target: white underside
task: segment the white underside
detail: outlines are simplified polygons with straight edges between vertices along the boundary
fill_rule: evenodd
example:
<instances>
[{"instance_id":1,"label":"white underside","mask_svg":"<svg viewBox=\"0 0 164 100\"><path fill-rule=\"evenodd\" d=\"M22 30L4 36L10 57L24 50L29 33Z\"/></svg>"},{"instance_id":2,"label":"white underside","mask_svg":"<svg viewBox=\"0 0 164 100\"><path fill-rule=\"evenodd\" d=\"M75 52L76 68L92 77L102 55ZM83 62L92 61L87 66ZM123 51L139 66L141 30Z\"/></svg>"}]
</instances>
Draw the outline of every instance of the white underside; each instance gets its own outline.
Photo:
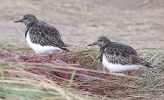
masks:
<instances>
[{"instance_id":1,"label":"white underside","mask_svg":"<svg viewBox=\"0 0 164 100\"><path fill-rule=\"evenodd\" d=\"M138 69L144 66L140 65L125 65L117 64L113 64L108 62L105 55L103 53L103 59L102 63L106 69L107 68L110 72L121 72L134 70Z\"/></svg>"},{"instance_id":2,"label":"white underside","mask_svg":"<svg viewBox=\"0 0 164 100\"><path fill-rule=\"evenodd\" d=\"M31 42L29 33L28 31L26 38L26 40L30 47L38 54L42 54L51 55L56 53L60 51L61 49L57 47L49 46L42 46L39 44L35 44Z\"/></svg>"}]
</instances>

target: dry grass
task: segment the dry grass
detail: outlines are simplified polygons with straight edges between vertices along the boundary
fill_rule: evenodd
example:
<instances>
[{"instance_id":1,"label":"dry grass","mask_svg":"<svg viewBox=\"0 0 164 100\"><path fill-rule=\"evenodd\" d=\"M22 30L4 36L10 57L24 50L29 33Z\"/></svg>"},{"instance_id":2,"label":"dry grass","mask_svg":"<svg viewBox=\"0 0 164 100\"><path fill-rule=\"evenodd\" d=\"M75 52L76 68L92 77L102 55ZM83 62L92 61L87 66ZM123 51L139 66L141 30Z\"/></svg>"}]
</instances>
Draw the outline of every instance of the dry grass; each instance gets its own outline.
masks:
<instances>
[{"instance_id":1,"label":"dry grass","mask_svg":"<svg viewBox=\"0 0 164 100\"><path fill-rule=\"evenodd\" d=\"M1 78L0 83L0 95L1 99L10 100L36 100L40 99L41 100L97 100L104 99L102 100L119 99L123 99L128 100L126 99L141 100L150 99L152 100L157 99L162 100L163 96L164 88L163 79L164 81L163 61L164 55L163 48L155 49L139 49L138 52L140 56L147 60L151 62L155 69L148 69L144 68L134 72L128 81L122 83L122 81L127 74L123 74L113 73L117 76L108 82L105 78L110 74L107 72L102 72L102 66L97 58L96 59L98 52L96 48L94 48L81 50L77 50L73 52L67 53L63 53L54 57L51 63L46 63L48 58L48 57L38 57L38 63L33 63L34 56L31 53L32 50L24 50L29 52L30 56L26 54L22 56L25 57L29 60L23 61L25 58L21 58L24 51L23 47L19 47L19 51L14 45L4 43L5 44L1 44L2 47L0 55L1 57L0 64L1 68L0 73ZM7 45L11 45L9 46L13 49L9 48L6 50L10 50L10 53L6 53L3 48L8 47ZM12 51L16 49L18 51Z\"/></svg>"},{"instance_id":2,"label":"dry grass","mask_svg":"<svg viewBox=\"0 0 164 100\"><path fill-rule=\"evenodd\" d=\"M1 33L3 38L10 38L11 40L0 41L0 79L0 98L7 100L111 100L115 99L128 100L163 100L164 96L164 76L163 66L164 52L163 47L151 49L139 49L137 50L141 57L152 63L155 69L142 69L135 71L128 81L122 84L122 81L126 75L126 73L119 74L115 72L116 77L109 81L105 80L109 73L102 72L102 66L99 60L97 60L98 50L95 48L89 49L83 44L79 45L79 41L92 42L99 36L102 35L111 36L111 40L117 41L136 46L135 48L146 47L159 47L163 42L163 37L161 37L163 34L163 0L159 1L151 0L152 2L148 4L147 3L135 0L127 5L125 1L116 2L115 0L110 1L110 6L107 4L102 4L101 0L89 0L91 1L83 0L69 0L47 0L49 1L41 0L17 0L13 1L9 0L0 0L1 4L0 11L3 12L0 16L1 24ZM38 57L38 63L33 63L35 55L31 49L26 47L19 47L18 44L23 45L25 44L24 38L24 30L25 26L17 24L13 24L13 21L20 18L26 13L32 13L38 17L41 20L51 24L59 30L64 40L70 44L78 45L81 49L76 49L77 47L72 48L73 52L67 53L63 53L60 55L54 56L51 63L47 63L48 57ZM119 6L115 8L112 3L117 6ZM23 33L23 36L19 35Z\"/></svg>"}]
</instances>

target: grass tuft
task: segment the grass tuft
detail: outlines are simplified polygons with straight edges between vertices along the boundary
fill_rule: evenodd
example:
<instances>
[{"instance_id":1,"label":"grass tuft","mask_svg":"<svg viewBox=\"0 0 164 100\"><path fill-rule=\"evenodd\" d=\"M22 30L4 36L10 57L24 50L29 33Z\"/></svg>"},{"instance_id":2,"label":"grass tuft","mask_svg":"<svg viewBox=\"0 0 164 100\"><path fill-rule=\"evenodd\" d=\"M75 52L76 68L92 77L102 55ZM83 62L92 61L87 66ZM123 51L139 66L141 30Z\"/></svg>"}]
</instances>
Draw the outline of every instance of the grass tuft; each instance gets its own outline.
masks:
<instances>
[{"instance_id":1,"label":"grass tuft","mask_svg":"<svg viewBox=\"0 0 164 100\"><path fill-rule=\"evenodd\" d=\"M38 62L34 63L35 56L29 53L22 55L24 51L21 48L15 52L15 51L4 49L1 50L0 55L0 64L1 68L0 73L0 98L7 100L39 100L37 99L44 100L97 100L104 99L102 100L117 99L159 99L163 97L164 90L164 86L163 82L164 78L163 58L164 58L163 48L151 49L141 49L137 50L137 51L141 57L150 62L151 62L154 69L147 69L145 68L135 71L128 81L122 83L122 80L126 77L126 73L112 73L117 76L108 81L104 78L109 77L110 73L102 71L102 65L97 58L98 54L98 50L94 48L89 49L79 50L67 53L62 53L58 55L53 56L51 63L47 63L49 57L45 56L38 56ZM13 49L16 49L18 47L12 46ZM30 53L31 51L26 50Z\"/></svg>"}]
</instances>

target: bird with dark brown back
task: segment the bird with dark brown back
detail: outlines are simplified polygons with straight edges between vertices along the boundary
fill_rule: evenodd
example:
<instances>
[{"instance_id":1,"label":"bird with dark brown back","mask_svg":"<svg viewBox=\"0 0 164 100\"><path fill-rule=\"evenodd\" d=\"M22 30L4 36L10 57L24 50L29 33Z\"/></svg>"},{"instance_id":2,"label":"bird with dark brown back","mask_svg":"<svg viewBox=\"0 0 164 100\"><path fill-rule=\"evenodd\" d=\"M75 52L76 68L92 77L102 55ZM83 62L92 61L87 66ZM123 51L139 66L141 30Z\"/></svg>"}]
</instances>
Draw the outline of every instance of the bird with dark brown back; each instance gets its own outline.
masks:
<instances>
[{"instance_id":1,"label":"bird with dark brown back","mask_svg":"<svg viewBox=\"0 0 164 100\"><path fill-rule=\"evenodd\" d=\"M97 41L93 43L88 45L88 46L92 46L96 45L100 47L100 60L104 66L106 68L111 72L121 72L128 71L128 75L127 77L131 75L131 71L134 70L138 69L142 67L145 67L152 68L151 64L140 57L139 56L135 50L131 47L127 45L115 42L111 42L107 37L103 36L100 36ZM107 79L110 80L114 75L115 74L111 74Z\"/></svg>"},{"instance_id":2,"label":"bird with dark brown back","mask_svg":"<svg viewBox=\"0 0 164 100\"><path fill-rule=\"evenodd\" d=\"M25 37L27 42L32 49L37 53L35 54L40 54L49 55L50 57L48 61L49 62L50 62L52 55L57 53L62 50L66 51L70 51L67 48L67 47L63 41L62 42L61 36L58 30L52 26L44 22L38 20L34 15L30 14L25 14L27 15L24 15L23 19L21 19L13 22L22 22L26 25L27 29L25 33ZM35 62L37 58L38 57L36 57Z\"/></svg>"}]
</instances>

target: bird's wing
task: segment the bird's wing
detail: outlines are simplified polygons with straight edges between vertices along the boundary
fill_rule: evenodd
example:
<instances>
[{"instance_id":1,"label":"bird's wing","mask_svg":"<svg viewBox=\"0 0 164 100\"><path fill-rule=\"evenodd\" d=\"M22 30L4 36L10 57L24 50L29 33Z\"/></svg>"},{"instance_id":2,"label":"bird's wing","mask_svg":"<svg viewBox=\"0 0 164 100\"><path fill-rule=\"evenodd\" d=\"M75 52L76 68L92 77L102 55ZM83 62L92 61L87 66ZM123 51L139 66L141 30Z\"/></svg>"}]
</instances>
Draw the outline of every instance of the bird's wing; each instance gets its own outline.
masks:
<instances>
[{"instance_id":1,"label":"bird's wing","mask_svg":"<svg viewBox=\"0 0 164 100\"><path fill-rule=\"evenodd\" d=\"M43 22L38 22L40 23L37 23L31 27L30 26L29 32L30 30L30 37L32 42L36 44L39 44L43 46L50 46L59 47L59 48L67 51L69 50L65 48L68 46L65 45L61 38L60 34L57 29L52 26L49 25Z\"/></svg>"},{"instance_id":2,"label":"bird's wing","mask_svg":"<svg viewBox=\"0 0 164 100\"><path fill-rule=\"evenodd\" d=\"M145 61L145 60L138 56L137 52L131 47L127 45L122 44L113 42L113 43L108 46L104 51L103 53L104 53L108 61L109 62L114 64L129 65L135 64L136 65L142 65L148 67L150 67L147 65L151 64Z\"/></svg>"}]
</instances>

